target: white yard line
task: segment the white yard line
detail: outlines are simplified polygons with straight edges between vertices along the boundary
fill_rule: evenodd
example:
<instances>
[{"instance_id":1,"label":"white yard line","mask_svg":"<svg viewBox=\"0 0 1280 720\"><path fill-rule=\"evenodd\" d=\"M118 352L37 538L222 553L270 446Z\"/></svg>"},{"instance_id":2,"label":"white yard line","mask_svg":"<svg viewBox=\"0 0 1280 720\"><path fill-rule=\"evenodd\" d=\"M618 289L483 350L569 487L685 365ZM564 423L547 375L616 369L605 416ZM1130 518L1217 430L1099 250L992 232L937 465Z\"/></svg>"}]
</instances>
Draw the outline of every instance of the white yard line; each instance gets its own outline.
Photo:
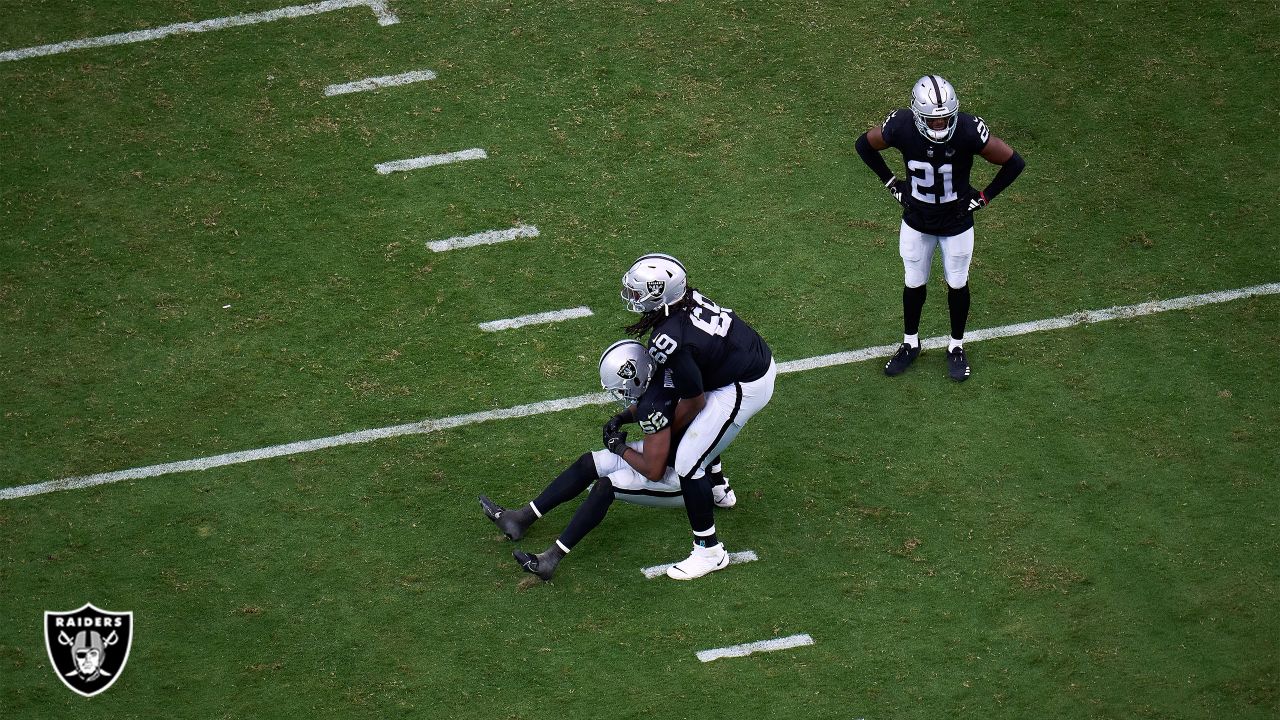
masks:
<instances>
[{"instance_id":1,"label":"white yard line","mask_svg":"<svg viewBox=\"0 0 1280 720\"><path fill-rule=\"evenodd\" d=\"M508 319L498 320L479 324L480 329L486 332L491 332L522 327L530 325L554 323L566 320L591 316L593 312L585 306L561 310L534 314Z\"/></svg>"},{"instance_id":2,"label":"white yard line","mask_svg":"<svg viewBox=\"0 0 1280 720\"><path fill-rule=\"evenodd\" d=\"M62 490L80 489L109 483L212 468L304 453L340 446L359 444L406 435L424 434L488 421L538 415L596 405L604 405L616 402L609 393L602 392L506 408L369 430L358 431L335 436L201 458L94 475L73 477L24 486L0 489L0 501Z\"/></svg>"},{"instance_id":3,"label":"white yard line","mask_svg":"<svg viewBox=\"0 0 1280 720\"><path fill-rule=\"evenodd\" d=\"M1222 303L1253 296L1280 294L1280 283L1270 283L1250 287L1105 309L1080 312L1055 318L966 332L964 340L968 343L991 339L1009 337L1106 321L1121 318L1130 318L1168 311ZM899 345L893 344L779 363L779 373L796 372L863 361L873 358L891 356ZM949 337L939 336L922 341L922 348L929 349L946 347Z\"/></svg>"},{"instance_id":4,"label":"white yard line","mask_svg":"<svg viewBox=\"0 0 1280 720\"><path fill-rule=\"evenodd\" d=\"M527 238L538 237L540 233L537 227L529 225L520 225L513 228L504 230L492 230L467 236L453 237L444 240L428 242L426 247L435 252L444 252L450 250L504 242L520 238Z\"/></svg>"},{"instance_id":5,"label":"white yard line","mask_svg":"<svg viewBox=\"0 0 1280 720\"><path fill-rule=\"evenodd\" d=\"M744 551L728 553L729 564L738 564L755 561L759 559L756 553L750 549ZM662 575L676 563L666 564L643 568L641 571L647 579L652 579Z\"/></svg>"},{"instance_id":6,"label":"white yard line","mask_svg":"<svg viewBox=\"0 0 1280 720\"><path fill-rule=\"evenodd\" d=\"M373 77L342 84L335 84L327 86L324 91L324 96L331 96L405 85L417 82L433 80L437 77L433 71L427 70L419 70L388 76Z\"/></svg>"},{"instance_id":7,"label":"white yard line","mask_svg":"<svg viewBox=\"0 0 1280 720\"><path fill-rule=\"evenodd\" d=\"M815 644L813 638L807 634L799 634L786 637L726 647L700 651L696 653L697 658L704 663L722 658L733 657L740 657L761 652L771 652Z\"/></svg>"},{"instance_id":8,"label":"white yard line","mask_svg":"<svg viewBox=\"0 0 1280 720\"><path fill-rule=\"evenodd\" d=\"M377 164L375 168L379 174L387 174L395 172L408 171L433 166L478 159L484 159L488 157L485 150L478 148L470 149L435 155L431 155Z\"/></svg>"},{"instance_id":9,"label":"white yard line","mask_svg":"<svg viewBox=\"0 0 1280 720\"><path fill-rule=\"evenodd\" d=\"M0 501L64 490L78 489L116 482L219 467L414 434L422 434L494 420L532 416L595 405L607 405L614 401L608 393L601 392L584 395L395 426L354 432L322 438L183 461L63 479L0 489ZM1183 297L1169 300L1077 313L1052 319L967 332L966 341L1006 337L1047 330L1227 302L1248 297L1280 294L1280 282L1233 290ZM856 362L890 355L897 346L885 346L785 362L779 365L779 372L790 373ZM946 341L942 336L924 341L927 347L940 347Z\"/></svg>"},{"instance_id":10,"label":"white yard line","mask_svg":"<svg viewBox=\"0 0 1280 720\"><path fill-rule=\"evenodd\" d=\"M184 22L148 29L82 39L0 52L0 62L19 60L61 53L75 50L155 40L173 35L199 33L284 19L302 17L353 7L368 7L373 11L379 24L384 26L398 23L399 19L388 7L385 0L326 0L318 3L286 7L262 12L225 17L195 22Z\"/></svg>"}]
</instances>

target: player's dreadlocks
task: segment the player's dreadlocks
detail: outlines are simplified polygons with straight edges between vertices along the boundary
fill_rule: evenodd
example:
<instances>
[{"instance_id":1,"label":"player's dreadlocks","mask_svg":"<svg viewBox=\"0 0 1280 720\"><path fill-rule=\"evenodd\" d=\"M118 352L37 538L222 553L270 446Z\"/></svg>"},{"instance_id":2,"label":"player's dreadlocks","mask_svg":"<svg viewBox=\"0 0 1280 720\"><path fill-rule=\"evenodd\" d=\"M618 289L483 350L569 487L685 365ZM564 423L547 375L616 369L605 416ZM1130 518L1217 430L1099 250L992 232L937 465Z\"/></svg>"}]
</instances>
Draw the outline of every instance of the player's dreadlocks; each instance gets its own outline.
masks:
<instances>
[{"instance_id":1,"label":"player's dreadlocks","mask_svg":"<svg viewBox=\"0 0 1280 720\"><path fill-rule=\"evenodd\" d=\"M632 337L641 337L666 317L673 313L682 312L687 309L692 302L692 296L696 289L689 286L680 300L667 306L663 309L656 309L644 314L637 322L624 328L625 332Z\"/></svg>"}]
</instances>

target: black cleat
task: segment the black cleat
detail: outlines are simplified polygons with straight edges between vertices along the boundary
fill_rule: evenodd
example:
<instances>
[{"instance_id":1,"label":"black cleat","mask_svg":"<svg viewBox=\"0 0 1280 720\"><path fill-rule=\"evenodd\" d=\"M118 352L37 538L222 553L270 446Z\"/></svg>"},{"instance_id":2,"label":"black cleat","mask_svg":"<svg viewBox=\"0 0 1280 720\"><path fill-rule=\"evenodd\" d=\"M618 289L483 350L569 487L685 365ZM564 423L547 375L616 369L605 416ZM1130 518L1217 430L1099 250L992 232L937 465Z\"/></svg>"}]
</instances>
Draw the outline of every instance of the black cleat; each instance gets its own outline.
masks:
<instances>
[{"instance_id":1,"label":"black cleat","mask_svg":"<svg viewBox=\"0 0 1280 720\"><path fill-rule=\"evenodd\" d=\"M953 350L948 351L947 356L948 369L950 377L957 382L961 382L967 379L971 373L970 367L967 362L963 347L958 347Z\"/></svg>"},{"instance_id":2,"label":"black cleat","mask_svg":"<svg viewBox=\"0 0 1280 720\"><path fill-rule=\"evenodd\" d=\"M912 346L904 342L899 347L895 354L887 363L884 369L884 373L888 376L895 376L904 372L915 360L921 354L921 345Z\"/></svg>"},{"instance_id":3,"label":"black cleat","mask_svg":"<svg viewBox=\"0 0 1280 720\"><path fill-rule=\"evenodd\" d=\"M544 581L550 581L554 574L559 558L549 558L550 553L546 552L535 555L516 548L513 552L513 557L525 571L535 575Z\"/></svg>"},{"instance_id":4,"label":"black cleat","mask_svg":"<svg viewBox=\"0 0 1280 720\"><path fill-rule=\"evenodd\" d=\"M518 511L510 511L495 503L486 496L480 495L479 501L485 516L490 520L511 540L518 541L523 537L530 523L521 523L518 517Z\"/></svg>"}]
</instances>

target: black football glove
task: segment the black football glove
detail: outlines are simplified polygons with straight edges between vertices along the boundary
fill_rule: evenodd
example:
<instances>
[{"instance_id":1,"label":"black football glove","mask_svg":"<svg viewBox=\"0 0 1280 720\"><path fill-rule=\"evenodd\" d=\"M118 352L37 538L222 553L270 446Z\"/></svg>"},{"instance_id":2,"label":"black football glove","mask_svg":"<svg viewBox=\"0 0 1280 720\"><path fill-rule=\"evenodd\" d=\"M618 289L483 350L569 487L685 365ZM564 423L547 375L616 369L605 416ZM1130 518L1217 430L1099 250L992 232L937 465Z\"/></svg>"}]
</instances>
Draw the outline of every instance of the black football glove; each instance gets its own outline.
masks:
<instances>
[{"instance_id":1,"label":"black football glove","mask_svg":"<svg viewBox=\"0 0 1280 720\"><path fill-rule=\"evenodd\" d=\"M621 458L627 448L626 442L627 436L627 431L614 430L613 432L606 431L604 438L605 447L611 452L616 454Z\"/></svg>"},{"instance_id":2,"label":"black football glove","mask_svg":"<svg viewBox=\"0 0 1280 720\"><path fill-rule=\"evenodd\" d=\"M617 416L612 416L603 426L603 434L606 439L611 434L615 432L620 428L622 423L620 418Z\"/></svg>"},{"instance_id":3,"label":"black football glove","mask_svg":"<svg viewBox=\"0 0 1280 720\"><path fill-rule=\"evenodd\" d=\"M986 206L988 201L983 192L972 188L962 196L958 216L963 217L969 215Z\"/></svg>"},{"instance_id":4,"label":"black football glove","mask_svg":"<svg viewBox=\"0 0 1280 720\"><path fill-rule=\"evenodd\" d=\"M889 191L892 197L901 205L905 206L911 201L911 187L909 182L905 180L899 180L895 177L891 177L885 186Z\"/></svg>"}]
</instances>

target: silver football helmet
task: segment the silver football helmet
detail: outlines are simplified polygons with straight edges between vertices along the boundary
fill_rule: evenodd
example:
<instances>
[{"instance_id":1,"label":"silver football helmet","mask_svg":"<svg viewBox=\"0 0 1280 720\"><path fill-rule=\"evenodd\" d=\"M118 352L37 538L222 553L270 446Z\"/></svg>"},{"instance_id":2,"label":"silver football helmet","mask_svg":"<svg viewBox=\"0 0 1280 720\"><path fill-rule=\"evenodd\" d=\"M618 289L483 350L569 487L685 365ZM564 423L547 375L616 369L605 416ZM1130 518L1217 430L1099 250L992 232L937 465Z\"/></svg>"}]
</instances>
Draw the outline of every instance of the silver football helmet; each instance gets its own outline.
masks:
<instances>
[{"instance_id":1,"label":"silver football helmet","mask_svg":"<svg viewBox=\"0 0 1280 720\"><path fill-rule=\"evenodd\" d=\"M935 143L944 143L954 135L958 120L959 101L954 88L947 80L937 75L927 75L920 78L913 87L910 109L914 117L915 125L920 133L927 139ZM936 127L942 124L937 121L945 121L945 127Z\"/></svg>"},{"instance_id":2,"label":"silver football helmet","mask_svg":"<svg viewBox=\"0 0 1280 720\"><path fill-rule=\"evenodd\" d=\"M635 340L626 339L615 342L603 352L599 362L599 373L602 387L613 395L625 407L637 402L648 386L654 370L654 364L647 352L645 346Z\"/></svg>"},{"instance_id":3,"label":"silver football helmet","mask_svg":"<svg viewBox=\"0 0 1280 720\"><path fill-rule=\"evenodd\" d=\"M632 312L647 313L675 303L682 299L687 289L687 280L685 268L676 258L664 254L654 253L643 256L634 262L622 278L622 298Z\"/></svg>"}]
</instances>

